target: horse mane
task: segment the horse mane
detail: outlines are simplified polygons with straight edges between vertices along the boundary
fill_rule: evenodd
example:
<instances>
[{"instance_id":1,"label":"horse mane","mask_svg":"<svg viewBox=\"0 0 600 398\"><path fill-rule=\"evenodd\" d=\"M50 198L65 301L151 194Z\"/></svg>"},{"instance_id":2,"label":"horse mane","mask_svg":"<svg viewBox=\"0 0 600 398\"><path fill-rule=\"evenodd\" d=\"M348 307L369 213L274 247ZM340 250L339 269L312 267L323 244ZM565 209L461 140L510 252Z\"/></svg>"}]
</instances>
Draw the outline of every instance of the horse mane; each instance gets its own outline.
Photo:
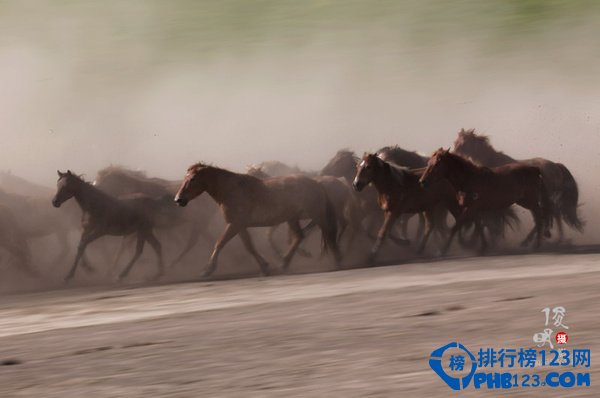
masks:
<instances>
[{"instance_id":1,"label":"horse mane","mask_svg":"<svg viewBox=\"0 0 600 398\"><path fill-rule=\"evenodd\" d=\"M468 140L475 141L482 145L487 147L493 149L492 145L491 145L489 136L484 134L477 134L474 128L467 129L461 128L455 141L454 145L456 146Z\"/></svg>"},{"instance_id":2,"label":"horse mane","mask_svg":"<svg viewBox=\"0 0 600 398\"><path fill-rule=\"evenodd\" d=\"M344 159L349 158L356 162L358 162L360 159L354 152L347 148L344 148L337 151L332 160L340 160Z\"/></svg>"},{"instance_id":3,"label":"horse mane","mask_svg":"<svg viewBox=\"0 0 600 398\"><path fill-rule=\"evenodd\" d=\"M402 148L397 145L392 146L386 146L379 149L376 153L376 155L384 160L392 161L390 162L411 168L415 168L424 167L427 161L426 159L427 157L421 154L416 151L410 151Z\"/></svg>"},{"instance_id":4,"label":"horse mane","mask_svg":"<svg viewBox=\"0 0 600 398\"><path fill-rule=\"evenodd\" d=\"M188 167L187 171L196 171L205 168L214 168L218 169L218 167L214 166L211 164L203 162L200 161Z\"/></svg>"},{"instance_id":5,"label":"horse mane","mask_svg":"<svg viewBox=\"0 0 600 398\"><path fill-rule=\"evenodd\" d=\"M469 141L476 143L480 148L481 153L478 156L482 158L486 158L488 160L481 162L490 163L489 165L496 166L516 161L515 159L506 154L502 151L497 151L491 144L489 135L477 134L474 128L465 130L464 128L459 131L458 136L454 143L454 151L456 151L459 146ZM475 160L474 155L469 155L470 160ZM479 163L478 161L473 163Z\"/></svg>"},{"instance_id":6,"label":"horse mane","mask_svg":"<svg viewBox=\"0 0 600 398\"><path fill-rule=\"evenodd\" d=\"M460 165L460 167L466 170L476 171L480 172L483 171L487 171L491 170L487 167L469 157L469 158L464 157L460 155L453 153L444 151L443 156L447 156L456 163Z\"/></svg>"},{"instance_id":7,"label":"horse mane","mask_svg":"<svg viewBox=\"0 0 600 398\"><path fill-rule=\"evenodd\" d=\"M101 178L113 173L120 173L132 178L140 180L143 179L147 179L147 175L145 171L139 170L133 170L120 165L111 165L105 168L98 171L97 175Z\"/></svg>"},{"instance_id":8,"label":"horse mane","mask_svg":"<svg viewBox=\"0 0 600 398\"><path fill-rule=\"evenodd\" d=\"M261 179L252 175L245 173L238 173L222 168L203 162L199 162L192 165L188 168L188 172L197 172L203 170L211 170L226 174L228 174L249 182L252 183L262 183Z\"/></svg>"}]
</instances>

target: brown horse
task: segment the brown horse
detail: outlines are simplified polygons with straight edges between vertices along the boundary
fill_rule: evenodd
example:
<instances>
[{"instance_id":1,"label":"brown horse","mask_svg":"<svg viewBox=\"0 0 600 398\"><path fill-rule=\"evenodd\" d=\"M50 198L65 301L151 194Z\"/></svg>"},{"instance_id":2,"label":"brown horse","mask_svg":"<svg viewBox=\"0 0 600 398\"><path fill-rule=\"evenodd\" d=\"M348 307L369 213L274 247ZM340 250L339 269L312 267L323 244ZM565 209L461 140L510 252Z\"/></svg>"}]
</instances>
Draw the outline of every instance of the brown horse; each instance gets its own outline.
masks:
<instances>
[{"instance_id":1,"label":"brown horse","mask_svg":"<svg viewBox=\"0 0 600 398\"><path fill-rule=\"evenodd\" d=\"M157 254L158 260L158 272L153 279L162 276L164 269L160 242L154 237L153 226L158 216L160 208L156 200L142 195L137 195L128 199L116 199L98 189L70 171L63 173L58 171L57 191L52 201L53 205L58 208L66 201L74 197L83 212L82 224L83 229L74 263L64 281L69 281L74 275L79 262L88 244L105 235L122 236L137 233L137 244L135 254L120 275L119 279L126 277L134 264L141 255L145 242L149 243Z\"/></svg>"},{"instance_id":2,"label":"brown horse","mask_svg":"<svg viewBox=\"0 0 600 398\"><path fill-rule=\"evenodd\" d=\"M346 230L349 229L349 234L348 245L351 246L355 238L357 233L363 230L359 214L360 211L358 203L351 187L345 179L331 176L317 176L312 178L322 185L326 192L328 198L331 202L334 208L338 227L338 234L337 239L339 243ZM259 166L253 166L248 169L247 174L263 179L272 178ZM275 252L279 254L279 252L272 237L272 233L277 226L269 228L269 240ZM310 232L317 225L311 222L302 229L306 233Z\"/></svg>"},{"instance_id":3,"label":"brown horse","mask_svg":"<svg viewBox=\"0 0 600 398\"><path fill-rule=\"evenodd\" d=\"M389 231L398 217L403 214L408 213L414 214L424 212L426 221L426 230L418 249L419 254L423 251L436 223L434 210L441 205L448 209L456 219L460 212L456 197L456 191L447 181L441 180L426 188L422 187L419 181L420 174L398 166L383 160L375 154L365 154L358 166L353 185L358 192L369 184L373 185L378 193L378 202L384 213L384 220L370 254L369 261L373 261Z\"/></svg>"},{"instance_id":4,"label":"brown horse","mask_svg":"<svg viewBox=\"0 0 600 398\"><path fill-rule=\"evenodd\" d=\"M15 216L9 207L0 204L0 247L4 248L7 252L11 254L14 260L18 262L17 267L18 269L23 271L29 276L38 276L38 273L31 268L31 255L26 238L17 221Z\"/></svg>"},{"instance_id":5,"label":"brown horse","mask_svg":"<svg viewBox=\"0 0 600 398\"><path fill-rule=\"evenodd\" d=\"M355 198L358 205L357 215L361 224L366 222L366 227L362 228L371 240L376 241L378 228L382 221L382 213L378 203L378 194L375 188L368 186L358 192L354 189ZM346 149L342 149L337 152L321 171L319 175L326 176L331 176L344 178L349 185L352 185L355 177L357 168L360 158L356 156L354 152ZM408 240L394 236L393 231L389 231L388 237L391 241L400 246L405 246L409 244ZM421 236L422 231L419 231L418 236Z\"/></svg>"},{"instance_id":6,"label":"brown horse","mask_svg":"<svg viewBox=\"0 0 600 398\"><path fill-rule=\"evenodd\" d=\"M563 230L562 221L579 232L583 231L585 223L578 215L578 186L572 174L563 164L554 162L543 158L535 158L524 160L517 160L493 148L488 137L480 134L476 134L474 129L461 129L454 143L453 152L477 162L484 166L495 167L517 162L526 165L539 167L543 176L548 195L553 205L553 216L559 231L559 241L563 240Z\"/></svg>"},{"instance_id":7,"label":"brown horse","mask_svg":"<svg viewBox=\"0 0 600 398\"><path fill-rule=\"evenodd\" d=\"M339 267L340 256L337 245L337 226L333 207L321 185L308 177L298 175L283 177L275 177L264 180L245 174L236 173L202 163L198 163L188 168L182 184L175 197L175 202L181 206L186 206L188 202L206 191L220 206L227 224L226 230L216 243L203 277L208 277L215 271L219 254L228 241L239 234L247 250L257 261L263 274L270 274L269 266L265 259L256 251L247 228L271 226L287 222L294 235L294 241L283 259L283 269L287 271L293 256L304 237L300 223L301 219L311 219L319 226L322 232L323 249L332 249L337 267Z\"/></svg>"},{"instance_id":8,"label":"brown horse","mask_svg":"<svg viewBox=\"0 0 600 398\"><path fill-rule=\"evenodd\" d=\"M172 231L177 228L183 226L189 228L189 233L186 244L180 253L173 261L171 266L177 265L184 257L198 243L200 236L207 242L211 243L215 240L209 230L210 222L218 210L213 202L206 198L195 201L189 209L183 212L174 205L171 199L175 194L181 182L155 178L149 178L144 172L131 170L117 166L110 166L99 171L93 185L115 197L121 197L139 193L157 199L168 197L167 201L157 201L161 208L161 213L166 216L161 218L162 222L155 225L156 229Z\"/></svg>"},{"instance_id":9,"label":"brown horse","mask_svg":"<svg viewBox=\"0 0 600 398\"><path fill-rule=\"evenodd\" d=\"M427 168L419 180L425 187L441 180L447 179L459 193L460 203L462 212L452 230L443 251L445 253L448 249L456 232L469 220L473 220L481 241L480 252L484 252L487 245L480 219L480 213L484 211L495 210L507 208L515 203L531 211L535 225L521 245L527 245L537 231L537 238L535 242L535 249L540 246L542 237L551 223L551 204L546 191L543 178L538 167L519 164L511 164L494 168L490 168L479 166L468 160L440 148L432 156L428 162Z\"/></svg>"}]
</instances>

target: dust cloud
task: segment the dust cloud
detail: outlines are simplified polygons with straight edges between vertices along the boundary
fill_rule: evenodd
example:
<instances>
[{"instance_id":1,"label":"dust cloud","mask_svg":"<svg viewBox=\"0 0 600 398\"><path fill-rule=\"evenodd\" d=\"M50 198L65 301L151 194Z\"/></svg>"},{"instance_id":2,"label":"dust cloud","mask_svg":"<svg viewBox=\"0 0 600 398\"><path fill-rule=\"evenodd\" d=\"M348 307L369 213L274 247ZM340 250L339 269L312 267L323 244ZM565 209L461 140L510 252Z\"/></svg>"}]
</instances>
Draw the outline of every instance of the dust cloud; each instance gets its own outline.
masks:
<instances>
[{"instance_id":1,"label":"dust cloud","mask_svg":"<svg viewBox=\"0 0 600 398\"><path fill-rule=\"evenodd\" d=\"M600 195L596 171L600 166L600 110L597 43L599 7L580 8L568 2L536 1L485 5L475 2L414 1L365 3L357 2L219 2L214 4L184 0L172 2L149 1L3 2L0 8L0 100L2 152L0 169L53 188L57 169L70 169L93 179L98 170L112 163L146 171L150 176L179 179L188 165L201 160L243 172L247 165L275 159L306 169L320 169L339 148L350 148L360 153L393 144L427 153L441 146L450 147L462 126L490 135L494 147L516 158L543 157L566 164L580 184L583 217L588 221L586 235L569 234L579 242L593 242L600 232L594 221L600 218L596 198Z\"/></svg>"}]
</instances>

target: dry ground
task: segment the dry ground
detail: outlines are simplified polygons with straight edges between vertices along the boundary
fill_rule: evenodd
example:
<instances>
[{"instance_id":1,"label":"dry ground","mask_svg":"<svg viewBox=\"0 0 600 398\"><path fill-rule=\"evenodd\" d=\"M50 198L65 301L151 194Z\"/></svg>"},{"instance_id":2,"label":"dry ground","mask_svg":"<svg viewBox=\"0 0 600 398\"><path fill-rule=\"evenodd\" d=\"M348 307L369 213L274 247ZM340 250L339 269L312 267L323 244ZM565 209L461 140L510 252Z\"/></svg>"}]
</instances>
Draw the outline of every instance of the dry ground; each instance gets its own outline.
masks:
<instances>
[{"instance_id":1,"label":"dry ground","mask_svg":"<svg viewBox=\"0 0 600 398\"><path fill-rule=\"evenodd\" d=\"M147 286L91 287L4 296L0 308L0 358L7 366L0 366L0 396L71 397L207 397L211 396L248 397L389 397L505 396L599 396L598 361L600 321L596 316L600 295L600 254L562 255L538 255L471 258L324 273L206 282L181 283ZM452 392L428 367L429 352L450 341L461 341L468 347L531 347L533 333L543 330L542 307L566 306L570 347L592 348L592 387L567 390L544 388L529 390Z\"/></svg>"}]
</instances>

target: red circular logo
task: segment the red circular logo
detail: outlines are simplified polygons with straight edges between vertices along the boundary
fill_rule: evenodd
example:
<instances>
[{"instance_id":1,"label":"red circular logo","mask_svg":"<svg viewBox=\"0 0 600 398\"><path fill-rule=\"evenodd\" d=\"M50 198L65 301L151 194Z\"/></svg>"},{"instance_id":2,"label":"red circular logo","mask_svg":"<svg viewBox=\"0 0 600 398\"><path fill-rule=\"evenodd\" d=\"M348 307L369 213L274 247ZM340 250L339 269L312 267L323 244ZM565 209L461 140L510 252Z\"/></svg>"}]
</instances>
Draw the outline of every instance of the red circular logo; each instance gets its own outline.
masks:
<instances>
[{"instance_id":1,"label":"red circular logo","mask_svg":"<svg viewBox=\"0 0 600 398\"><path fill-rule=\"evenodd\" d=\"M566 344L568 340L568 335L564 332L557 332L555 338L557 343L561 345L564 344Z\"/></svg>"}]
</instances>

